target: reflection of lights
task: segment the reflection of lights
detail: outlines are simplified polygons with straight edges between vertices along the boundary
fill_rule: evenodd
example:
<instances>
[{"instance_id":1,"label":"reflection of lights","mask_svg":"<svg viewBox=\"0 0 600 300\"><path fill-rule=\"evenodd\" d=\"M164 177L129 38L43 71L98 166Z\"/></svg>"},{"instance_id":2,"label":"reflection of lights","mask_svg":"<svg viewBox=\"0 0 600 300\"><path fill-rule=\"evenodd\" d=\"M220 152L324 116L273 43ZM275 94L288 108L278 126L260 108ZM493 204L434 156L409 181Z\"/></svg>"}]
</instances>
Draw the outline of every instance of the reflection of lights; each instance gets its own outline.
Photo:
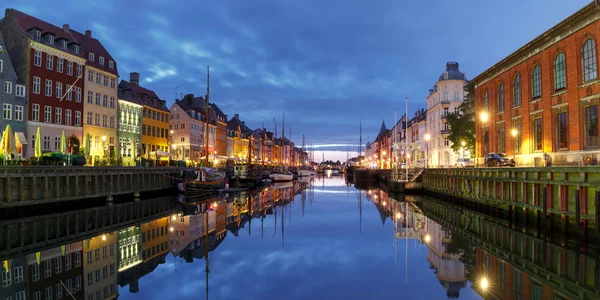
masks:
<instances>
[{"instance_id":1,"label":"reflection of lights","mask_svg":"<svg viewBox=\"0 0 600 300\"><path fill-rule=\"evenodd\" d=\"M172 221L175 221L176 219L176 215L173 215L171 218Z\"/></svg>"},{"instance_id":2,"label":"reflection of lights","mask_svg":"<svg viewBox=\"0 0 600 300\"><path fill-rule=\"evenodd\" d=\"M174 228L172 227L170 227L170 232L173 232L174 230Z\"/></svg>"},{"instance_id":3,"label":"reflection of lights","mask_svg":"<svg viewBox=\"0 0 600 300\"><path fill-rule=\"evenodd\" d=\"M368 194L371 195L371 191L369 190L368 189Z\"/></svg>"},{"instance_id":4,"label":"reflection of lights","mask_svg":"<svg viewBox=\"0 0 600 300\"><path fill-rule=\"evenodd\" d=\"M488 288L489 284L488 279L485 277L483 277L480 282L480 287L484 290L486 290Z\"/></svg>"},{"instance_id":5,"label":"reflection of lights","mask_svg":"<svg viewBox=\"0 0 600 300\"><path fill-rule=\"evenodd\" d=\"M383 201L382 205L385 206L387 205L387 202L385 201Z\"/></svg>"},{"instance_id":6,"label":"reflection of lights","mask_svg":"<svg viewBox=\"0 0 600 300\"><path fill-rule=\"evenodd\" d=\"M402 215L399 211L396 215L396 218L399 219L403 216Z\"/></svg>"},{"instance_id":7,"label":"reflection of lights","mask_svg":"<svg viewBox=\"0 0 600 300\"><path fill-rule=\"evenodd\" d=\"M102 241L106 241L106 235L102 235Z\"/></svg>"},{"instance_id":8,"label":"reflection of lights","mask_svg":"<svg viewBox=\"0 0 600 300\"><path fill-rule=\"evenodd\" d=\"M431 236L428 234L426 234L424 239L427 243L431 241Z\"/></svg>"}]
</instances>

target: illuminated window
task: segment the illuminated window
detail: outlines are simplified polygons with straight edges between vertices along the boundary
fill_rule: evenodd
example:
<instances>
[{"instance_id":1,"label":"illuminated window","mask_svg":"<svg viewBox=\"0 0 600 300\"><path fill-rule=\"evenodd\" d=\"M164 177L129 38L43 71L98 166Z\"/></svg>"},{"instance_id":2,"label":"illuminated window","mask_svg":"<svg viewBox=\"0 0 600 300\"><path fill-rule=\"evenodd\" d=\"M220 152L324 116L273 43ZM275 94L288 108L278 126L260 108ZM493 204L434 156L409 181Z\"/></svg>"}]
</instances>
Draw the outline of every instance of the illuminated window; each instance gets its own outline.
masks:
<instances>
[{"instance_id":1,"label":"illuminated window","mask_svg":"<svg viewBox=\"0 0 600 300\"><path fill-rule=\"evenodd\" d=\"M556 114L556 139L557 143L556 148L559 149L567 149L568 147L568 122L567 115L566 111L561 113Z\"/></svg>"},{"instance_id":2,"label":"illuminated window","mask_svg":"<svg viewBox=\"0 0 600 300\"><path fill-rule=\"evenodd\" d=\"M585 108L585 135L586 147L595 147L599 146L599 140L598 117L598 105L592 105L594 106L589 106Z\"/></svg>"}]
</instances>

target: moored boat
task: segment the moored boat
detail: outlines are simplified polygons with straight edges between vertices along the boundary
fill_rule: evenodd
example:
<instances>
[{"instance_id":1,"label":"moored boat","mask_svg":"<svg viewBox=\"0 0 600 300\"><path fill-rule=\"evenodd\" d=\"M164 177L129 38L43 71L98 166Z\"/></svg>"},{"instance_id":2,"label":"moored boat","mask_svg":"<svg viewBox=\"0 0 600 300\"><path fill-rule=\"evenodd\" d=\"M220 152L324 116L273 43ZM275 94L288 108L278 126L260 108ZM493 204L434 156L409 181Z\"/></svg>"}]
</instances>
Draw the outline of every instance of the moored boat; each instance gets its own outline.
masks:
<instances>
[{"instance_id":1,"label":"moored boat","mask_svg":"<svg viewBox=\"0 0 600 300\"><path fill-rule=\"evenodd\" d=\"M211 168L199 168L188 170L183 171L182 180L178 182L177 186L180 192L193 191L200 191L213 190L223 189L225 182L225 175Z\"/></svg>"},{"instance_id":2,"label":"moored boat","mask_svg":"<svg viewBox=\"0 0 600 300\"><path fill-rule=\"evenodd\" d=\"M275 173L276 174L271 174L270 177L272 180L273 181L277 182L292 181L293 179L293 174L289 174Z\"/></svg>"},{"instance_id":3,"label":"moored boat","mask_svg":"<svg viewBox=\"0 0 600 300\"><path fill-rule=\"evenodd\" d=\"M298 175L302 177L316 176L318 174L315 171L306 169L302 169L298 171Z\"/></svg>"}]
</instances>

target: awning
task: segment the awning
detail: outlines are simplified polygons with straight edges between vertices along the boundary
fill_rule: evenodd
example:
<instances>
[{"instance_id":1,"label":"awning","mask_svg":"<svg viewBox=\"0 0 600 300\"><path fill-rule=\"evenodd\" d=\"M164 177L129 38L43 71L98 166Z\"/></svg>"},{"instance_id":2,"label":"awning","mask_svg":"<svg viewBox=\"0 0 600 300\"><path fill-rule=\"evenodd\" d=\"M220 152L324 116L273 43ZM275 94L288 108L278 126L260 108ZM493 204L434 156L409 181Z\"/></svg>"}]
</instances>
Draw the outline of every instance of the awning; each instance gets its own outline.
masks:
<instances>
[{"instance_id":1,"label":"awning","mask_svg":"<svg viewBox=\"0 0 600 300\"><path fill-rule=\"evenodd\" d=\"M15 137L16 141L22 145L26 145L27 143L27 141L23 132L15 132Z\"/></svg>"}]
</instances>

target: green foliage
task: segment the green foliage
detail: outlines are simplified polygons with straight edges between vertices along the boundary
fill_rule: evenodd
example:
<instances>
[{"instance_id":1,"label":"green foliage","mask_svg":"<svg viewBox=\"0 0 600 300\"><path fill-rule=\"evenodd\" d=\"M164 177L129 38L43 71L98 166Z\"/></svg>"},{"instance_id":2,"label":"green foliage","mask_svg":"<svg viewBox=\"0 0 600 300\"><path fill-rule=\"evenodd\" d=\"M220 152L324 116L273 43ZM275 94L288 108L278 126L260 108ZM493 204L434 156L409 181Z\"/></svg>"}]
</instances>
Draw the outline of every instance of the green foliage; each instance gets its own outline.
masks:
<instances>
[{"instance_id":1,"label":"green foliage","mask_svg":"<svg viewBox=\"0 0 600 300\"><path fill-rule=\"evenodd\" d=\"M474 86L470 81L464 88L465 94L464 101L458 108L458 112L453 112L448 116L447 121L451 129L450 133L448 137L449 141L452 142L452 149L456 151L462 151L462 142L465 141L465 149L471 153L471 157L473 157L475 153L475 126L474 95Z\"/></svg>"},{"instance_id":2,"label":"green foliage","mask_svg":"<svg viewBox=\"0 0 600 300\"><path fill-rule=\"evenodd\" d=\"M475 245L469 240L464 236L456 232L452 232L451 241L447 244L446 249L448 253L460 255L460 261L464 264L466 276L471 282L474 278L473 277L475 269Z\"/></svg>"}]
</instances>

